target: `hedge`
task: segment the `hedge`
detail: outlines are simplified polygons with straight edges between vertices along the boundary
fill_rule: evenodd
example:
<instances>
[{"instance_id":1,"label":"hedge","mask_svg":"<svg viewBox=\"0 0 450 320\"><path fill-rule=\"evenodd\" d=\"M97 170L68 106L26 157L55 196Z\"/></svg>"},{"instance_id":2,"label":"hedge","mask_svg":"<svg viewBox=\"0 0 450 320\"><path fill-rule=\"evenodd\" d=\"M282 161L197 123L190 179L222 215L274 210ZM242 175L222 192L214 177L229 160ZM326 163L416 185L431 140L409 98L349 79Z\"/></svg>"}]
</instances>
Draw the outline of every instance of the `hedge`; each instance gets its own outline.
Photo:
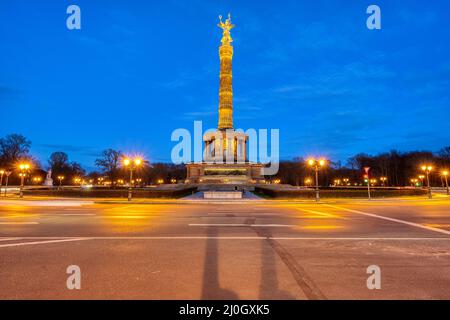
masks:
<instances>
[{"instance_id":1,"label":"hedge","mask_svg":"<svg viewBox=\"0 0 450 320\"><path fill-rule=\"evenodd\" d=\"M315 189L288 190L279 190L260 187L255 187L255 193L264 197L271 198L315 198ZM389 188L375 189L371 189L371 197L375 198L408 196L425 195L427 194L427 190L423 189L411 189ZM320 190L320 198L367 198L368 194L366 188L350 189L328 189Z\"/></svg>"},{"instance_id":2,"label":"hedge","mask_svg":"<svg viewBox=\"0 0 450 320\"><path fill-rule=\"evenodd\" d=\"M54 189L24 190L24 195L59 197L80 197L103 198L127 198L128 194L128 189L111 189L107 190L103 189L98 190L96 189L63 189L61 190ZM157 190L137 189L133 190L133 198L180 198L191 194L197 191L197 187L190 187L186 188L167 190Z\"/></svg>"}]
</instances>

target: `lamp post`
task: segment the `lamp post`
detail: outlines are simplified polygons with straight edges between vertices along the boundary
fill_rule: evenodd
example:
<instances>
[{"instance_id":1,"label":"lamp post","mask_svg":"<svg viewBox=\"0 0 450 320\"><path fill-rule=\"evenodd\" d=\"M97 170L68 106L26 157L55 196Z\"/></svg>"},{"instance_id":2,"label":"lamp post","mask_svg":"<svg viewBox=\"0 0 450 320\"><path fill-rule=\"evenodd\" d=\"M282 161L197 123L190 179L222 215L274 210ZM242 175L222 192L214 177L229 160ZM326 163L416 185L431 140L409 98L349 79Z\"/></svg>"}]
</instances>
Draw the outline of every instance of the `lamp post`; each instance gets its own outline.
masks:
<instances>
[{"instance_id":1,"label":"lamp post","mask_svg":"<svg viewBox=\"0 0 450 320\"><path fill-rule=\"evenodd\" d=\"M5 173L5 171L4 170L0 170L0 189L1 191L1 187L3 180L3 176Z\"/></svg>"},{"instance_id":2,"label":"lamp post","mask_svg":"<svg viewBox=\"0 0 450 320\"><path fill-rule=\"evenodd\" d=\"M34 184L36 184L36 185L40 183L42 180L42 178L40 177L34 177L33 180Z\"/></svg>"},{"instance_id":3,"label":"lamp post","mask_svg":"<svg viewBox=\"0 0 450 320\"><path fill-rule=\"evenodd\" d=\"M61 175L59 176L57 176L57 178L59 181L59 190L61 190L62 184L62 179L63 181L65 177Z\"/></svg>"},{"instance_id":4,"label":"lamp post","mask_svg":"<svg viewBox=\"0 0 450 320\"><path fill-rule=\"evenodd\" d=\"M74 178L74 183L80 185L80 187L81 187L83 183L83 179L81 178L80 178L76 177L78 178Z\"/></svg>"},{"instance_id":5,"label":"lamp post","mask_svg":"<svg viewBox=\"0 0 450 320\"><path fill-rule=\"evenodd\" d=\"M431 199L432 199L432 195L430 183L429 175L433 168L431 165L424 165L420 168L426 173L427 184L428 194L428 198Z\"/></svg>"},{"instance_id":6,"label":"lamp post","mask_svg":"<svg viewBox=\"0 0 450 320\"><path fill-rule=\"evenodd\" d=\"M423 175L419 175L418 177L421 181L421 185L423 188L424 184L424 180L425 176Z\"/></svg>"},{"instance_id":7,"label":"lamp post","mask_svg":"<svg viewBox=\"0 0 450 320\"><path fill-rule=\"evenodd\" d=\"M314 159L309 159L307 162L307 164L313 168L315 172L315 183L316 199L317 203L320 199L319 188L318 173L320 168L326 165L326 160L322 159L318 160Z\"/></svg>"},{"instance_id":8,"label":"lamp post","mask_svg":"<svg viewBox=\"0 0 450 320\"><path fill-rule=\"evenodd\" d=\"M446 194L448 195L450 194L449 189L448 180L447 176L448 178L449 172L446 170L445 169L442 173L443 177L444 176L446 187Z\"/></svg>"},{"instance_id":9,"label":"lamp post","mask_svg":"<svg viewBox=\"0 0 450 320\"><path fill-rule=\"evenodd\" d=\"M366 174L367 180L368 197L368 200L371 200L370 182L370 177L369 175L370 167L364 167L364 170Z\"/></svg>"},{"instance_id":10,"label":"lamp post","mask_svg":"<svg viewBox=\"0 0 450 320\"><path fill-rule=\"evenodd\" d=\"M128 195L128 201L131 201L132 199L132 192L133 184L132 186L133 176L133 170L140 166L142 163L142 159L138 158L132 159L126 158L123 160L123 164L124 166L129 168L130 172L129 182Z\"/></svg>"},{"instance_id":11,"label":"lamp post","mask_svg":"<svg viewBox=\"0 0 450 320\"><path fill-rule=\"evenodd\" d=\"M23 193L24 183L24 179L26 175L26 174L21 172L20 174L19 172L20 180L20 190L19 197L22 198L23 198Z\"/></svg>"},{"instance_id":12,"label":"lamp post","mask_svg":"<svg viewBox=\"0 0 450 320\"><path fill-rule=\"evenodd\" d=\"M20 181L20 186L19 197L22 198L24 198L23 197L24 179L26 175L26 171L30 169L30 165L27 163L23 163L19 164L20 173L19 174L21 182Z\"/></svg>"},{"instance_id":13,"label":"lamp post","mask_svg":"<svg viewBox=\"0 0 450 320\"><path fill-rule=\"evenodd\" d=\"M4 195L6 198L7 193L7 189L8 185L9 177L11 175L12 171L6 171L5 173L6 177L5 186L5 191Z\"/></svg>"},{"instance_id":14,"label":"lamp post","mask_svg":"<svg viewBox=\"0 0 450 320\"><path fill-rule=\"evenodd\" d=\"M311 178L306 178L304 181L305 185L309 187L309 185L310 187L312 182Z\"/></svg>"}]
</instances>

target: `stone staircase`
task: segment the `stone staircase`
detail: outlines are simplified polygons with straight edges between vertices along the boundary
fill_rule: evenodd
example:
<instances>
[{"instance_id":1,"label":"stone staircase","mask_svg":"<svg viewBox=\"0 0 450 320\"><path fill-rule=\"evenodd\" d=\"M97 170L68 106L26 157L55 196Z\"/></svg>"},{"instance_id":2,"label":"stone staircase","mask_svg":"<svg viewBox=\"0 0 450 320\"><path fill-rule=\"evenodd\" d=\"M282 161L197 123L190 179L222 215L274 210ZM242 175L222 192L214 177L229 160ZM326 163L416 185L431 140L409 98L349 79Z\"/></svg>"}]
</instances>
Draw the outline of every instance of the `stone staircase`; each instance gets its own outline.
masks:
<instances>
[{"instance_id":1,"label":"stone staircase","mask_svg":"<svg viewBox=\"0 0 450 320\"><path fill-rule=\"evenodd\" d=\"M251 185L243 185L237 184L239 185L227 184L198 184L197 187L198 187L198 191L244 191L242 190L249 191L254 191L255 187Z\"/></svg>"}]
</instances>

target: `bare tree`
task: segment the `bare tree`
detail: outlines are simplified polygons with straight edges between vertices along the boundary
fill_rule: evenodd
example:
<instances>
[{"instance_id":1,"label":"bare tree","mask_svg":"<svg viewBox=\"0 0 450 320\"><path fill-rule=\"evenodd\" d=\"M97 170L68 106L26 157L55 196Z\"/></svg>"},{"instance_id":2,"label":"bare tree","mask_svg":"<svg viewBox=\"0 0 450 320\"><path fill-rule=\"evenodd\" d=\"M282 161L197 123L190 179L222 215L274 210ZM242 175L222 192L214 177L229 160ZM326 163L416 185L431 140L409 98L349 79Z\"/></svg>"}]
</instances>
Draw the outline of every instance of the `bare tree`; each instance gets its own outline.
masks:
<instances>
[{"instance_id":1,"label":"bare tree","mask_svg":"<svg viewBox=\"0 0 450 320\"><path fill-rule=\"evenodd\" d=\"M445 159L450 160L450 146L448 146L443 148L438 152L438 154L439 156Z\"/></svg>"},{"instance_id":2,"label":"bare tree","mask_svg":"<svg viewBox=\"0 0 450 320\"><path fill-rule=\"evenodd\" d=\"M20 159L27 158L29 157L29 149L32 143L22 135L18 134L10 134L5 137L0 139L0 162L4 165L9 166L13 166L15 162L16 162Z\"/></svg>"},{"instance_id":3,"label":"bare tree","mask_svg":"<svg viewBox=\"0 0 450 320\"><path fill-rule=\"evenodd\" d=\"M53 171L54 171L60 168L64 168L69 166L69 162L68 161L69 159L67 154L63 152L53 152L50 157L49 161L49 165Z\"/></svg>"},{"instance_id":4,"label":"bare tree","mask_svg":"<svg viewBox=\"0 0 450 320\"><path fill-rule=\"evenodd\" d=\"M120 168L120 162L123 155L121 151L111 149L107 149L102 152L101 158L95 160L96 166L100 168L103 173L107 174L111 182L111 187L113 187Z\"/></svg>"}]
</instances>

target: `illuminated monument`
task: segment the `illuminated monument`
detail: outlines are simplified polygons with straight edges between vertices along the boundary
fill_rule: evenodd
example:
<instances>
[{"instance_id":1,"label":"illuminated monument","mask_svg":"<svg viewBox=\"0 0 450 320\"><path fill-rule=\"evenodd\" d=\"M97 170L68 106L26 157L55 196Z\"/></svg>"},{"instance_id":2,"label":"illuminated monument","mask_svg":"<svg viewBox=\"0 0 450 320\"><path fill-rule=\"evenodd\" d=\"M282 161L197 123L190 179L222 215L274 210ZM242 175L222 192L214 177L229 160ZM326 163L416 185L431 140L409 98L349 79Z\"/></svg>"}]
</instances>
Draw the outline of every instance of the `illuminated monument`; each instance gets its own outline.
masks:
<instances>
[{"instance_id":1,"label":"illuminated monument","mask_svg":"<svg viewBox=\"0 0 450 320\"><path fill-rule=\"evenodd\" d=\"M213 132L207 132L203 137L204 145L203 162L187 164L187 182L196 183L221 183L240 184L255 183L263 179L261 175L262 164L248 162L247 157L247 150L248 136L243 132L235 131L233 125L233 100L232 77L232 67L233 49L230 31L234 26L229 15L225 22L222 21L222 16L219 16L220 20L218 25L223 31L222 44L219 48L220 66L219 109L219 114L218 129Z\"/></svg>"}]
</instances>

